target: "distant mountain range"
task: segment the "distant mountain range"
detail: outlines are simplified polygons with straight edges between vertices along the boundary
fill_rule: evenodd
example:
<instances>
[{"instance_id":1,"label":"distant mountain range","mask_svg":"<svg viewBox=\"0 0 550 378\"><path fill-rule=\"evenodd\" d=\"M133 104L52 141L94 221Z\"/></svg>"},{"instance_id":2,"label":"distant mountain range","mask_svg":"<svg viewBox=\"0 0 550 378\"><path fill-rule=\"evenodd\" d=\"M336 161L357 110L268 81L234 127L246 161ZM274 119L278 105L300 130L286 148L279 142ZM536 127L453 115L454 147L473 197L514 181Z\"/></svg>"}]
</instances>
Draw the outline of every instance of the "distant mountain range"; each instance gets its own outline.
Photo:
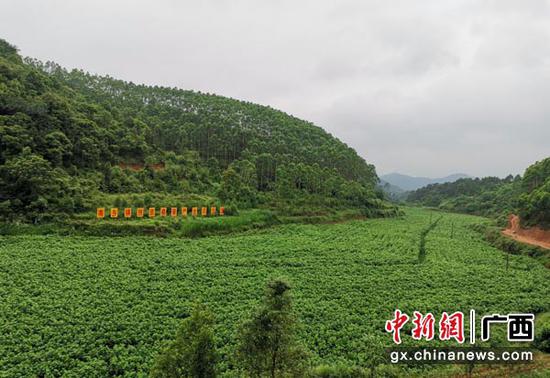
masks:
<instances>
[{"instance_id":1,"label":"distant mountain range","mask_svg":"<svg viewBox=\"0 0 550 378\"><path fill-rule=\"evenodd\" d=\"M383 186L385 182L386 183L390 184L394 193L400 189L403 191L411 191L432 184L440 183L453 182L457 180L463 178L467 178L471 176L461 173L452 174L441 178L417 177L396 173L391 173L384 175L380 176Z\"/></svg>"}]
</instances>

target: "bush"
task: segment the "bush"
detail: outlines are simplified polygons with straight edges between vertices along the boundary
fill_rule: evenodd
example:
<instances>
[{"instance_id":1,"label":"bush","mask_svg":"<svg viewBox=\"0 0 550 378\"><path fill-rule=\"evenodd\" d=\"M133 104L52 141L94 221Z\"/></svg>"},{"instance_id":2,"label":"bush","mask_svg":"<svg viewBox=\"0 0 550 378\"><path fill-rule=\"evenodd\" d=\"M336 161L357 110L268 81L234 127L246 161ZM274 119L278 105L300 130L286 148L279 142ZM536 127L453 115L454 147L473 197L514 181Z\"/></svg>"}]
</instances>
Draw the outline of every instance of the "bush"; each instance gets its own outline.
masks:
<instances>
[{"instance_id":1,"label":"bush","mask_svg":"<svg viewBox=\"0 0 550 378\"><path fill-rule=\"evenodd\" d=\"M546 325L544 325L540 332L535 338L533 342L533 346L541 351L546 353L550 353L550 324Z\"/></svg>"},{"instance_id":2,"label":"bush","mask_svg":"<svg viewBox=\"0 0 550 378\"><path fill-rule=\"evenodd\" d=\"M71 214L74 210L75 206L74 196L76 191L80 190L78 182L73 181L63 170L54 167L40 155L32 153L27 146L20 154L7 160L4 165L0 165L0 198L5 199L0 206L0 217L9 220L19 218L36 223L44 220L49 215L59 213Z\"/></svg>"},{"instance_id":3,"label":"bush","mask_svg":"<svg viewBox=\"0 0 550 378\"><path fill-rule=\"evenodd\" d=\"M484 236L484 238L493 246L507 253L519 255L525 255L536 259L550 269L550 253L546 250L542 248L522 243L502 235L501 228L484 223L482 224L475 224L470 227Z\"/></svg>"},{"instance_id":4,"label":"bush","mask_svg":"<svg viewBox=\"0 0 550 378\"><path fill-rule=\"evenodd\" d=\"M156 359L151 374L152 377L161 378L177 378L182 377L205 378L216 376L216 368L217 354L215 348L214 335L212 327L214 322L213 316L204 306L196 305L193 310L190 317L184 320L176 335L176 339L163 349Z\"/></svg>"}]
</instances>

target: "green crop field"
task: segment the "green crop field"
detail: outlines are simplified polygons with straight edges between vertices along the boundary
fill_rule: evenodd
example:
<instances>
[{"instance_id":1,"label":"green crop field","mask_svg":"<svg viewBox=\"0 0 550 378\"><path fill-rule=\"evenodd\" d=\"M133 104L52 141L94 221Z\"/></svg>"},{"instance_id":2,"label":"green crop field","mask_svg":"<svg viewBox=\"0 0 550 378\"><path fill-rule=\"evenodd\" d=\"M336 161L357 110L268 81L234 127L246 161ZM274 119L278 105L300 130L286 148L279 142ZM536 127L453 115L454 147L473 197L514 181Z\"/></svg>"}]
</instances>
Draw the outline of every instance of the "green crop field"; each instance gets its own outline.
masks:
<instances>
[{"instance_id":1,"label":"green crop field","mask_svg":"<svg viewBox=\"0 0 550 378\"><path fill-rule=\"evenodd\" d=\"M482 218L407 208L404 218L357 220L344 223L317 225L290 224L257 231L198 239L142 237L0 236L0 376L87 376L146 375L160 346L172 337L181 319L186 317L194 300L206 303L216 315L216 336L222 356L221 373L230 374L235 369L231 353L237 327L260 300L265 282L272 277L286 277L291 283L295 310L300 322L300 338L311 354L313 363L342 363L367 366L372 355L391 344L391 336L384 332L384 323L397 307L410 315L414 310L440 312L476 309L478 313L541 312L550 310L550 272L534 259L512 255L506 271L506 255L488 245L469 225L481 222ZM425 257L419 259L420 235L432 222L442 217L425 238ZM404 344L412 344L410 336L404 335Z\"/></svg>"}]
</instances>

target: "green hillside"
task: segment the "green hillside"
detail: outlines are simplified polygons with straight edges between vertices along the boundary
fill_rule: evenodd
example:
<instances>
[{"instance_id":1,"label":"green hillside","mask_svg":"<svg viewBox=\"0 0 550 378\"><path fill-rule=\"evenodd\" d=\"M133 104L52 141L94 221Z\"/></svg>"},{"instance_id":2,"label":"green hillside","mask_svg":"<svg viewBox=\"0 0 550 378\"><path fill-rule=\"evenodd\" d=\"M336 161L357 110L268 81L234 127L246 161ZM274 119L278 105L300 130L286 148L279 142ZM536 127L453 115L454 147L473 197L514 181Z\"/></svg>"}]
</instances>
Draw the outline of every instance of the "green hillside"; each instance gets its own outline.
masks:
<instances>
[{"instance_id":1,"label":"green hillside","mask_svg":"<svg viewBox=\"0 0 550 378\"><path fill-rule=\"evenodd\" d=\"M372 216L386 206L375 193L377 178L374 167L366 162L351 148L315 125L271 108L219 96L172 88L146 86L89 74L79 70L68 71L53 63L20 58L14 46L0 39L0 217L11 219L23 219L39 222L51 217L89 210L98 205L94 198L103 193L168 193L181 195L198 194L241 207L360 208Z\"/></svg>"},{"instance_id":2,"label":"green hillside","mask_svg":"<svg viewBox=\"0 0 550 378\"><path fill-rule=\"evenodd\" d=\"M451 183L429 185L410 193L408 197L408 201L426 206L437 207L446 210L493 217L500 217L502 221L511 213L519 213L522 220L526 225L539 225L545 227L550 227L550 158L547 158L528 167L523 176L509 176L503 179L495 177L475 178L463 178Z\"/></svg>"}]
</instances>

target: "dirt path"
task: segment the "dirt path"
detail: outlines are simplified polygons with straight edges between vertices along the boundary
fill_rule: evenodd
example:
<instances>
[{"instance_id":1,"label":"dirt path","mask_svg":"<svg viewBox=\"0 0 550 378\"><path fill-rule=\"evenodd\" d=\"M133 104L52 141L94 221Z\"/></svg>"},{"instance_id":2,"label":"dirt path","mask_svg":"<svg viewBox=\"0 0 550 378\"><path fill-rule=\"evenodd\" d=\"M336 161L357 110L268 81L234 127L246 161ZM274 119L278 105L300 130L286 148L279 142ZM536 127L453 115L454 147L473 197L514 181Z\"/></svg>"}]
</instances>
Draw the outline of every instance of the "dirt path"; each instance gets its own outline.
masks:
<instances>
[{"instance_id":1,"label":"dirt path","mask_svg":"<svg viewBox=\"0 0 550 378\"><path fill-rule=\"evenodd\" d=\"M502 231L502 234L512 238L520 242L524 243L541 247L546 249L550 249L550 242L546 242L537 240L531 237L514 234L511 230L506 229Z\"/></svg>"},{"instance_id":2,"label":"dirt path","mask_svg":"<svg viewBox=\"0 0 550 378\"><path fill-rule=\"evenodd\" d=\"M509 223L508 228L502 231L502 234L520 242L541 247L546 249L550 249L550 231L546 231L535 227L526 229L520 228L520 221L517 215L512 214L509 219Z\"/></svg>"}]
</instances>

